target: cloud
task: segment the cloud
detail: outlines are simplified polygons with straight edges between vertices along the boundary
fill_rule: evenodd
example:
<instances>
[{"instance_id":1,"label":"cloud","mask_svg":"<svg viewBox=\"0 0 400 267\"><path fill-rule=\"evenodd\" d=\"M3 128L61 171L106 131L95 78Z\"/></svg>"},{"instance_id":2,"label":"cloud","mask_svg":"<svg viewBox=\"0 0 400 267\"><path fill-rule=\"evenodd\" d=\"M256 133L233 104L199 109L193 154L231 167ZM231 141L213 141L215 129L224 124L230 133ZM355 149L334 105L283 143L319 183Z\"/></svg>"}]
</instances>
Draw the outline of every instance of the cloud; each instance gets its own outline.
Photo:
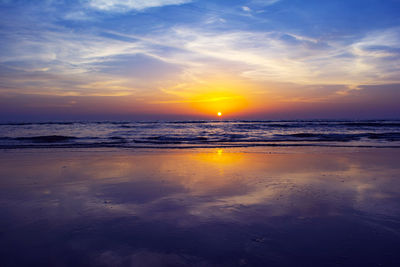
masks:
<instances>
[{"instance_id":1,"label":"cloud","mask_svg":"<svg viewBox=\"0 0 400 267\"><path fill-rule=\"evenodd\" d=\"M353 86L371 84L384 84L400 82L400 69L396 64L399 53L400 42L398 29L388 29L384 31L370 33L360 39L347 43L337 41L323 40L286 32L262 32L240 31L224 32L182 27L175 27L162 33L133 35L110 32L104 36L73 33L66 31L47 31L26 35L15 35L11 38L19 42L7 54L2 56L1 62L11 68L23 71L30 77L27 73L36 73L36 79L43 78L46 82L40 85L41 90L52 90L50 81L53 81L55 90L63 90L62 75L68 80L72 75L77 84L68 88L69 92L73 90L87 94L125 94L130 91L129 87L144 88L153 86L153 88L171 88L179 84L186 84L193 89L196 84L205 83L204 78L214 73L222 73L264 83L290 83L302 85L328 84ZM55 75L59 78L50 78L42 73ZM119 81L117 85L107 82L113 79ZM34 83L20 88L35 88ZM144 75L141 68L152 75ZM20 86L24 79L19 79ZM182 91L189 90L181 87ZM94 82L101 77L98 83Z\"/></svg>"},{"instance_id":2,"label":"cloud","mask_svg":"<svg viewBox=\"0 0 400 267\"><path fill-rule=\"evenodd\" d=\"M242 6L242 10L246 12L251 12L251 9L250 8L246 6Z\"/></svg>"},{"instance_id":3,"label":"cloud","mask_svg":"<svg viewBox=\"0 0 400 267\"><path fill-rule=\"evenodd\" d=\"M267 6L272 5L282 0L252 0L250 3L254 5L261 6Z\"/></svg>"},{"instance_id":4,"label":"cloud","mask_svg":"<svg viewBox=\"0 0 400 267\"><path fill-rule=\"evenodd\" d=\"M365 37L349 46L348 51L354 55L355 59L350 67L355 68L356 72L362 73L365 77L377 81L377 83L369 83L372 84L376 84L380 82L389 83L395 83L399 81L400 73L400 67L398 63L400 59L400 28L392 28L379 31L375 31L368 33Z\"/></svg>"},{"instance_id":5,"label":"cloud","mask_svg":"<svg viewBox=\"0 0 400 267\"><path fill-rule=\"evenodd\" d=\"M299 44L297 48L279 39L284 35L277 32L250 32L240 31L224 33L214 32L203 32L199 30L183 28L175 28L174 32L165 37L164 44L176 45L181 44L186 51L186 56L176 55L176 58L182 58L196 60L200 62L210 60L216 60L230 65L230 69L233 68L232 63L236 63L241 66L241 75L247 77L256 79L288 82L289 81L301 83L307 82L311 82L312 71L305 60L315 52L315 42L303 38L297 37Z\"/></svg>"},{"instance_id":6,"label":"cloud","mask_svg":"<svg viewBox=\"0 0 400 267\"><path fill-rule=\"evenodd\" d=\"M122 12L126 12L132 10L143 10L149 8L156 7L160 7L170 5L179 5L191 2L191 0L90 0L89 5L93 8L100 10L107 11Z\"/></svg>"},{"instance_id":7,"label":"cloud","mask_svg":"<svg viewBox=\"0 0 400 267\"><path fill-rule=\"evenodd\" d=\"M133 74L124 75L107 68L110 63L114 61L116 68L126 68L126 63L117 61L120 55L152 54L152 45L136 40L124 41L105 37L71 32L59 27L55 32L47 30L11 32L3 35L4 39L9 40L10 45L5 47L5 52L0 58L0 76L2 81L0 89L3 93L12 92L36 94L67 95L117 95L134 93L139 88L143 88L147 86L145 79L139 78ZM128 68L133 68L134 60ZM151 63L157 69L156 63Z\"/></svg>"},{"instance_id":8,"label":"cloud","mask_svg":"<svg viewBox=\"0 0 400 267\"><path fill-rule=\"evenodd\" d=\"M348 40L335 39L335 40L313 38L287 32L272 31L268 32L244 31L227 31L223 32L192 28L176 27L162 36L155 37L165 45L176 46L181 46L182 50L170 56L178 61L187 62L205 63L206 67L202 70L210 69L214 66L224 66L224 72L235 69L239 75L258 81L289 82L300 84L342 84L354 86L361 84L380 84L395 83L400 81L400 68L396 63L399 58L400 46L400 31L396 28L370 33L360 39ZM197 73L202 66L195 66Z\"/></svg>"}]
</instances>

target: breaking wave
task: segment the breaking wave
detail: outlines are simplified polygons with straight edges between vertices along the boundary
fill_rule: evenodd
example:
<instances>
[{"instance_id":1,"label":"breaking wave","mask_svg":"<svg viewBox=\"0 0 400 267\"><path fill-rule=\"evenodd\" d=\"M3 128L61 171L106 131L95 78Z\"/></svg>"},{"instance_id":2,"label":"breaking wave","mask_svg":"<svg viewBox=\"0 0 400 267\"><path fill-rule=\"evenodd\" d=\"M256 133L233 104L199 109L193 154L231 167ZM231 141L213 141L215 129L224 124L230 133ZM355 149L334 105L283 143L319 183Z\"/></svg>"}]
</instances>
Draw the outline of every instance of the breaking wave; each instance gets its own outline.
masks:
<instances>
[{"instance_id":1,"label":"breaking wave","mask_svg":"<svg viewBox=\"0 0 400 267\"><path fill-rule=\"evenodd\" d=\"M128 121L78 122L0 123L0 148L80 147L121 147L132 148L141 147L164 148L206 147L234 147L257 146L319 146L396 147L400 146L400 121L393 120L389 121L329 121L315 120L307 121L303 120L291 121L201 121L178 121L130 122Z\"/></svg>"}]
</instances>

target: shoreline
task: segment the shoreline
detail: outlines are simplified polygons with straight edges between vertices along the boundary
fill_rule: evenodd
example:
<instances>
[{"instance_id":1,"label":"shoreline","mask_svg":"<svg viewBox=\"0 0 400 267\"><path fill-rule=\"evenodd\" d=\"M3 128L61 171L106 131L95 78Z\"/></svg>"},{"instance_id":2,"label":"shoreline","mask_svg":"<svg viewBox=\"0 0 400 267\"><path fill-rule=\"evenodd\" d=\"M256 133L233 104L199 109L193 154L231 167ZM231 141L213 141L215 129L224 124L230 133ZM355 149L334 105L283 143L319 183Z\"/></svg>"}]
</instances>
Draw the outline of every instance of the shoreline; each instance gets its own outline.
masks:
<instances>
[{"instance_id":1,"label":"shoreline","mask_svg":"<svg viewBox=\"0 0 400 267\"><path fill-rule=\"evenodd\" d=\"M221 150L225 151L227 153L263 153L267 154L272 153L276 154L285 153L296 153L294 154L304 153L360 153L372 151L386 151L390 150L394 152L399 151L400 153L400 147L394 146L312 146L258 146L244 147L241 146L237 147L172 147L121 147L51 147L7 148L0 148L0 153L46 153L51 152L58 153L62 152L79 153L96 153L100 152L115 153L194 153L212 153Z\"/></svg>"}]
</instances>

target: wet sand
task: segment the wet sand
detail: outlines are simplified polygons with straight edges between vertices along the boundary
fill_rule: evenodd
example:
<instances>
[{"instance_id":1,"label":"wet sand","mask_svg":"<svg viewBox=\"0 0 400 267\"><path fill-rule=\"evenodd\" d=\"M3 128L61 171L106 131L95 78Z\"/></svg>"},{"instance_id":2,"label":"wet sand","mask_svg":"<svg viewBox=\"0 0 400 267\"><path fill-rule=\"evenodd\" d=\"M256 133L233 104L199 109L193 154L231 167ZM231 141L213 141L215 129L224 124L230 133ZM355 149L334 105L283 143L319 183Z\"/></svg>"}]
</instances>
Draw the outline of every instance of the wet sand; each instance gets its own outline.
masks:
<instances>
[{"instance_id":1,"label":"wet sand","mask_svg":"<svg viewBox=\"0 0 400 267\"><path fill-rule=\"evenodd\" d=\"M300 148L282 149L264 151L255 149L159 150L152 151L138 150L59 150L55 149L21 150L0 150L0 266L310 266L400 266L400 149L304 149Z\"/></svg>"}]
</instances>

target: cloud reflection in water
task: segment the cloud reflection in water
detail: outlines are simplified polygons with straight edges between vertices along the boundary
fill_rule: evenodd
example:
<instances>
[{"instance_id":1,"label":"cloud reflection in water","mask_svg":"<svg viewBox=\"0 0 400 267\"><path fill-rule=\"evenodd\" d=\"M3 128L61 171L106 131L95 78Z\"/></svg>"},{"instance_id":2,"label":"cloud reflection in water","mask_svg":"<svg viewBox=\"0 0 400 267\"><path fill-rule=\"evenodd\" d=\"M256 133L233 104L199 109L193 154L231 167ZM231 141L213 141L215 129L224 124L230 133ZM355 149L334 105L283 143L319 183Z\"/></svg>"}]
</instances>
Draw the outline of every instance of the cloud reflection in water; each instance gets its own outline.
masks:
<instances>
[{"instance_id":1,"label":"cloud reflection in water","mask_svg":"<svg viewBox=\"0 0 400 267\"><path fill-rule=\"evenodd\" d=\"M21 264L59 264L116 266L120 265L149 266L223 265L230 266L284 265L299 262L305 264L315 263L331 265L335 262L345 265L385 262L389 264L400 262L396 252L400 247L399 169L395 156L398 151L378 150L363 152L320 153L248 153L218 149L174 152L74 152L15 152L1 155L0 167L1 238L1 255L6 265Z\"/></svg>"}]
</instances>

